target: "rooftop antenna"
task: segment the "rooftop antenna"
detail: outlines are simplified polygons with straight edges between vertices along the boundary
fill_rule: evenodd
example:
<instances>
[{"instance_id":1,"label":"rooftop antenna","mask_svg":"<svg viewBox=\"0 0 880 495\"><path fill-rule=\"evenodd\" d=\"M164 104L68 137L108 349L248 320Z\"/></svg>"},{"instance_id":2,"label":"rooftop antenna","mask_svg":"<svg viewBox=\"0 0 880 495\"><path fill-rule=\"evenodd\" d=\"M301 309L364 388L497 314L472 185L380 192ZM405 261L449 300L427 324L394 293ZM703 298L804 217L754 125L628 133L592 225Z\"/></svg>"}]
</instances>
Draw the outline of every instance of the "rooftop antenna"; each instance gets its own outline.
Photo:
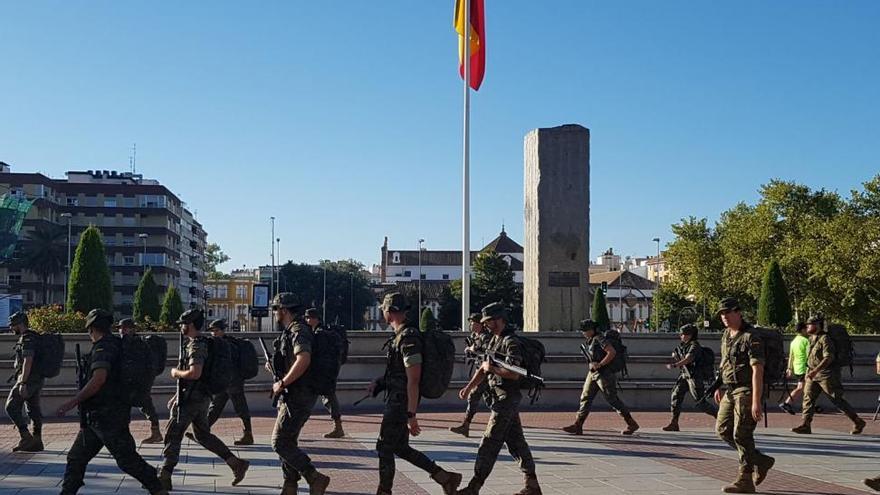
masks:
<instances>
[{"instance_id":1,"label":"rooftop antenna","mask_svg":"<svg viewBox=\"0 0 880 495\"><path fill-rule=\"evenodd\" d=\"M129 158L130 158L130 169L133 176L136 172L136 143L133 143L132 150L132 152Z\"/></svg>"}]
</instances>

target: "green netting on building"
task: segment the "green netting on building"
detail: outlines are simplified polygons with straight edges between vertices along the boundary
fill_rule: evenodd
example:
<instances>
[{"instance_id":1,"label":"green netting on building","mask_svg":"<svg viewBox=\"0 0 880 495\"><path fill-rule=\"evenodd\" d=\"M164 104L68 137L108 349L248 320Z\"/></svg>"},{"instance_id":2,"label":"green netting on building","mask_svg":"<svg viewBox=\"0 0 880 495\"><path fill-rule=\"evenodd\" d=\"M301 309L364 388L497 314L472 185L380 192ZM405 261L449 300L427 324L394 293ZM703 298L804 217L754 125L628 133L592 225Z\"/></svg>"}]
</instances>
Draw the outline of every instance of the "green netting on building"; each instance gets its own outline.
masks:
<instances>
[{"instance_id":1,"label":"green netting on building","mask_svg":"<svg viewBox=\"0 0 880 495\"><path fill-rule=\"evenodd\" d=\"M34 202L28 200L4 194L0 199L0 260L8 259L12 256L19 237L24 219Z\"/></svg>"}]
</instances>

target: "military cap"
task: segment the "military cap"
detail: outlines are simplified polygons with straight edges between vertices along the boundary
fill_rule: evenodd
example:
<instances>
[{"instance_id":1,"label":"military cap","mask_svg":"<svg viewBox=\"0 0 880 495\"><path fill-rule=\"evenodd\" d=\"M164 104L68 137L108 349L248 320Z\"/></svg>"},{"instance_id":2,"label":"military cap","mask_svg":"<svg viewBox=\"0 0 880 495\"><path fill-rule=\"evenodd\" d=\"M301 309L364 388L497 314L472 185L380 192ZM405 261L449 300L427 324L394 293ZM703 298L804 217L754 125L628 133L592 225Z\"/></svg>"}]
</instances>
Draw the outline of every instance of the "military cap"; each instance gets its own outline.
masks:
<instances>
[{"instance_id":1,"label":"military cap","mask_svg":"<svg viewBox=\"0 0 880 495\"><path fill-rule=\"evenodd\" d=\"M481 318L481 314L479 313L471 313L468 319L468 321L475 322L480 322Z\"/></svg>"},{"instance_id":2,"label":"military cap","mask_svg":"<svg viewBox=\"0 0 880 495\"><path fill-rule=\"evenodd\" d=\"M28 318L26 312L22 311L18 311L9 316L9 325L22 324L28 325Z\"/></svg>"},{"instance_id":3,"label":"military cap","mask_svg":"<svg viewBox=\"0 0 880 495\"><path fill-rule=\"evenodd\" d=\"M203 312L199 309L191 309L184 312L178 319L174 324L187 324L195 322L198 320L203 318Z\"/></svg>"},{"instance_id":4,"label":"military cap","mask_svg":"<svg viewBox=\"0 0 880 495\"><path fill-rule=\"evenodd\" d=\"M690 335L688 336L693 336L697 335L698 331L698 327L692 324L687 324L680 327L679 332L681 334Z\"/></svg>"},{"instance_id":5,"label":"military cap","mask_svg":"<svg viewBox=\"0 0 880 495\"><path fill-rule=\"evenodd\" d=\"M812 325L822 326L824 323L824 316L820 314L819 314L809 317L806 321L807 325L813 324Z\"/></svg>"},{"instance_id":6,"label":"military cap","mask_svg":"<svg viewBox=\"0 0 880 495\"><path fill-rule=\"evenodd\" d=\"M591 319L580 320L580 331L597 330L597 326L595 322Z\"/></svg>"},{"instance_id":7,"label":"military cap","mask_svg":"<svg viewBox=\"0 0 880 495\"><path fill-rule=\"evenodd\" d=\"M117 328L131 328L136 326L134 320L130 318L124 318L120 320L115 324L116 329Z\"/></svg>"},{"instance_id":8,"label":"military cap","mask_svg":"<svg viewBox=\"0 0 880 495\"><path fill-rule=\"evenodd\" d=\"M273 299L271 303L271 309L276 310L283 308L296 308L301 306L299 299L296 295L290 292L281 292L276 295Z\"/></svg>"},{"instance_id":9,"label":"military cap","mask_svg":"<svg viewBox=\"0 0 880 495\"><path fill-rule=\"evenodd\" d=\"M507 319L507 313L506 309L502 303L498 302L494 302L489 304L482 309L481 324L491 320L500 318Z\"/></svg>"},{"instance_id":10,"label":"military cap","mask_svg":"<svg viewBox=\"0 0 880 495\"><path fill-rule=\"evenodd\" d=\"M721 300L718 307L717 312L718 313L733 311L738 311L741 309L739 303L737 299L732 297L728 297Z\"/></svg>"},{"instance_id":11,"label":"military cap","mask_svg":"<svg viewBox=\"0 0 880 495\"><path fill-rule=\"evenodd\" d=\"M220 330L226 330L227 328L227 324L225 319L214 319L209 323L208 328L209 330L213 328L216 328Z\"/></svg>"},{"instance_id":12,"label":"military cap","mask_svg":"<svg viewBox=\"0 0 880 495\"><path fill-rule=\"evenodd\" d=\"M398 292L394 292L385 295L381 307L383 311L396 312L402 312L408 310L410 306L403 295Z\"/></svg>"},{"instance_id":13,"label":"military cap","mask_svg":"<svg viewBox=\"0 0 880 495\"><path fill-rule=\"evenodd\" d=\"M305 312L305 316L308 317L320 318L320 313L318 309L316 308L308 308Z\"/></svg>"},{"instance_id":14,"label":"military cap","mask_svg":"<svg viewBox=\"0 0 880 495\"><path fill-rule=\"evenodd\" d=\"M105 330L110 328L113 324L113 314L101 308L91 309L86 318L85 328L87 329L93 326Z\"/></svg>"}]
</instances>

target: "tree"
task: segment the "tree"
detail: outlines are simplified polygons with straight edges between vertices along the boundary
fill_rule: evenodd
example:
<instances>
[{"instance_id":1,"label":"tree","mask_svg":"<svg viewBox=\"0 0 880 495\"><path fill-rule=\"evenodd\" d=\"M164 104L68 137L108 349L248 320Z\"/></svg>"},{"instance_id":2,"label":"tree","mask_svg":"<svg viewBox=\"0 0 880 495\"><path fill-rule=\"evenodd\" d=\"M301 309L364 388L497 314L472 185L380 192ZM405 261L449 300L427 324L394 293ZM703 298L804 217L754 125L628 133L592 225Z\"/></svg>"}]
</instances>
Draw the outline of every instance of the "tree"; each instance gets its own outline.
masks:
<instances>
[{"instance_id":1,"label":"tree","mask_svg":"<svg viewBox=\"0 0 880 495\"><path fill-rule=\"evenodd\" d=\"M509 263L494 251L485 251L478 254L474 260L471 298L476 311L491 303L499 302L505 305L508 309L510 321L514 326L522 327L522 291L515 282L514 275Z\"/></svg>"},{"instance_id":2,"label":"tree","mask_svg":"<svg viewBox=\"0 0 880 495\"><path fill-rule=\"evenodd\" d=\"M218 279L223 278L226 276L223 272L219 271L219 266L224 263L230 260L230 259L221 249L217 243L210 243L206 246L205 255L205 272L208 279Z\"/></svg>"},{"instance_id":3,"label":"tree","mask_svg":"<svg viewBox=\"0 0 880 495\"><path fill-rule=\"evenodd\" d=\"M423 332L437 329L437 323L432 310L425 306L421 314L419 325L419 329Z\"/></svg>"},{"instance_id":4,"label":"tree","mask_svg":"<svg viewBox=\"0 0 880 495\"><path fill-rule=\"evenodd\" d=\"M792 309L785 283L778 261L774 259L768 265L762 283L761 293L758 301L757 320L758 324L779 328L784 328L792 321Z\"/></svg>"},{"instance_id":5,"label":"tree","mask_svg":"<svg viewBox=\"0 0 880 495\"><path fill-rule=\"evenodd\" d=\"M604 331L610 329L610 319L608 314L606 301L604 292L598 288L595 292L591 311L592 319L600 331Z\"/></svg>"},{"instance_id":6,"label":"tree","mask_svg":"<svg viewBox=\"0 0 880 495\"><path fill-rule=\"evenodd\" d=\"M439 306L437 324L441 329L448 330L461 329L461 300L454 295L452 289L451 284L443 286L439 299Z\"/></svg>"},{"instance_id":7,"label":"tree","mask_svg":"<svg viewBox=\"0 0 880 495\"><path fill-rule=\"evenodd\" d=\"M22 243L21 261L24 268L38 276L41 283L41 301L44 305L49 303L48 279L54 274L62 271L67 255L63 241L66 235L65 230L53 225L41 224L33 231L28 234L28 238Z\"/></svg>"},{"instance_id":8,"label":"tree","mask_svg":"<svg viewBox=\"0 0 880 495\"><path fill-rule=\"evenodd\" d=\"M326 306L327 322L340 324L353 329L364 327L364 311L375 303L375 297L370 290L368 276L362 264L353 260L341 260L337 261L321 260L318 266L288 262L279 271L279 280L280 290L295 293L306 307L321 308L324 297L324 277L326 271Z\"/></svg>"},{"instance_id":9,"label":"tree","mask_svg":"<svg viewBox=\"0 0 880 495\"><path fill-rule=\"evenodd\" d=\"M92 309L99 308L109 311L113 311L113 290L108 266L100 232L96 227L90 226L82 233L72 265L68 295L67 307L68 311L77 311L86 313Z\"/></svg>"},{"instance_id":10,"label":"tree","mask_svg":"<svg viewBox=\"0 0 880 495\"><path fill-rule=\"evenodd\" d=\"M183 304L179 292L173 284L171 284L165 294L162 305L159 321L162 325L169 326L174 325L184 311Z\"/></svg>"},{"instance_id":11,"label":"tree","mask_svg":"<svg viewBox=\"0 0 880 495\"><path fill-rule=\"evenodd\" d=\"M677 292L674 284L664 284L655 290L653 297L653 309L656 313L661 327L666 323L667 328L671 330L680 325L682 310L690 305L686 298Z\"/></svg>"},{"instance_id":12,"label":"tree","mask_svg":"<svg viewBox=\"0 0 880 495\"><path fill-rule=\"evenodd\" d=\"M143 275L135 292L133 302L133 311L132 315L135 320L139 322L145 322L147 318L154 322L159 321L160 315L159 289L154 280L151 267L147 267Z\"/></svg>"}]
</instances>

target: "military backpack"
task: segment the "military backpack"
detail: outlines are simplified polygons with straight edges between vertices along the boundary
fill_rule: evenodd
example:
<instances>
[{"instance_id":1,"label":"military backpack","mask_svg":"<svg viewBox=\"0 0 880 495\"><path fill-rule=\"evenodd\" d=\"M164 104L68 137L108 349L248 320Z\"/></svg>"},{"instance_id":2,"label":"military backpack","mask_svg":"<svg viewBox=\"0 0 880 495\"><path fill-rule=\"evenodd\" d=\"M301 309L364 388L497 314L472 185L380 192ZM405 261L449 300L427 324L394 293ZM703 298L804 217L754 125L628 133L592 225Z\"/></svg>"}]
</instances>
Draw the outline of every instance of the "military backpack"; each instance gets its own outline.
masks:
<instances>
[{"instance_id":1,"label":"military backpack","mask_svg":"<svg viewBox=\"0 0 880 495\"><path fill-rule=\"evenodd\" d=\"M143 338L150 350L151 362L151 372L154 377L160 375L165 369L168 356L168 349L167 342L163 336L157 335L146 335Z\"/></svg>"},{"instance_id":2,"label":"military backpack","mask_svg":"<svg viewBox=\"0 0 880 495\"><path fill-rule=\"evenodd\" d=\"M433 329L419 333L423 343L423 355L422 370L420 382L420 393L422 397L433 399L439 398L448 390L455 364L455 346L451 336L441 330Z\"/></svg>"},{"instance_id":3,"label":"military backpack","mask_svg":"<svg viewBox=\"0 0 880 495\"><path fill-rule=\"evenodd\" d=\"M520 388L530 390L529 396L533 404L539 398L541 389L544 389L544 383L540 380L533 377L542 377L541 365L546 361L546 349L542 342L536 339L523 336L522 334L517 333L514 337L520 345L522 352L522 367L527 370L528 375L519 379Z\"/></svg>"},{"instance_id":4,"label":"military backpack","mask_svg":"<svg viewBox=\"0 0 880 495\"><path fill-rule=\"evenodd\" d=\"M696 357L693 369L694 369L695 378L709 379L715 376L715 352L707 346L700 345L698 353Z\"/></svg>"},{"instance_id":5,"label":"military backpack","mask_svg":"<svg viewBox=\"0 0 880 495\"><path fill-rule=\"evenodd\" d=\"M306 377L306 382L313 391L320 395L329 395L335 390L336 382L340 368L340 343L338 337L332 332L321 329L315 332L312 347L311 362Z\"/></svg>"},{"instance_id":6,"label":"military backpack","mask_svg":"<svg viewBox=\"0 0 880 495\"><path fill-rule=\"evenodd\" d=\"M623 344L621 336L618 330L609 329L605 332L604 337L605 341L615 349L615 357L608 366L608 368L611 372L620 373L624 376L628 376L627 362L628 356L627 346Z\"/></svg>"},{"instance_id":7,"label":"military backpack","mask_svg":"<svg viewBox=\"0 0 880 495\"><path fill-rule=\"evenodd\" d=\"M765 386L770 387L784 380L787 366L787 362L784 347L784 339L781 331L777 329L755 326L748 330L755 336L759 337L763 345L765 357L764 370L764 382Z\"/></svg>"},{"instance_id":8,"label":"military backpack","mask_svg":"<svg viewBox=\"0 0 880 495\"><path fill-rule=\"evenodd\" d=\"M248 380L257 376L259 372L259 362L255 346L249 340L245 339L227 336L227 341L233 347L232 352L238 377L243 380Z\"/></svg>"},{"instance_id":9,"label":"military backpack","mask_svg":"<svg viewBox=\"0 0 880 495\"><path fill-rule=\"evenodd\" d=\"M60 373L64 356L64 341L61 333L38 333L34 365L43 378L52 378L57 377Z\"/></svg>"},{"instance_id":10,"label":"military backpack","mask_svg":"<svg viewBox=\"0 0 880 495\"><path fill-rule=\"evenodd\" d=\"M223 338L219 338L203 336L198 339L207 339L208 347L208 357L203 370L200 380L210 394L218 394L224 392L228 389L232 382L235 369L229 344Z\"/></svg>"},{"instance_id":11,"label":"military backpack","mask_svg":"<svg viewBox=\"0 0 880 495\"><path fill-rule=\"evenodd\" d=\"M845 327L840 324L828 324L826 331L828 337L834 345L835 353L832 365L833 367L841 369L849 366L851 377L854 373L854 360L855 352L853 342Z\"/></svg>"},{"instance_id":12,"label":"military backpack","mask_svg":"<svg viewBox=\"0 0 880 495\"><path fill-rule=\"evenodd\" d=\"M134 406L143 406L142 400L148 393L154 377L153 372L153 359L150 347L144 339L136 335L126 335L121 338L121 353L119 373L119 382L122 400L127 403Z\"/></svg>"}]
</instances>

